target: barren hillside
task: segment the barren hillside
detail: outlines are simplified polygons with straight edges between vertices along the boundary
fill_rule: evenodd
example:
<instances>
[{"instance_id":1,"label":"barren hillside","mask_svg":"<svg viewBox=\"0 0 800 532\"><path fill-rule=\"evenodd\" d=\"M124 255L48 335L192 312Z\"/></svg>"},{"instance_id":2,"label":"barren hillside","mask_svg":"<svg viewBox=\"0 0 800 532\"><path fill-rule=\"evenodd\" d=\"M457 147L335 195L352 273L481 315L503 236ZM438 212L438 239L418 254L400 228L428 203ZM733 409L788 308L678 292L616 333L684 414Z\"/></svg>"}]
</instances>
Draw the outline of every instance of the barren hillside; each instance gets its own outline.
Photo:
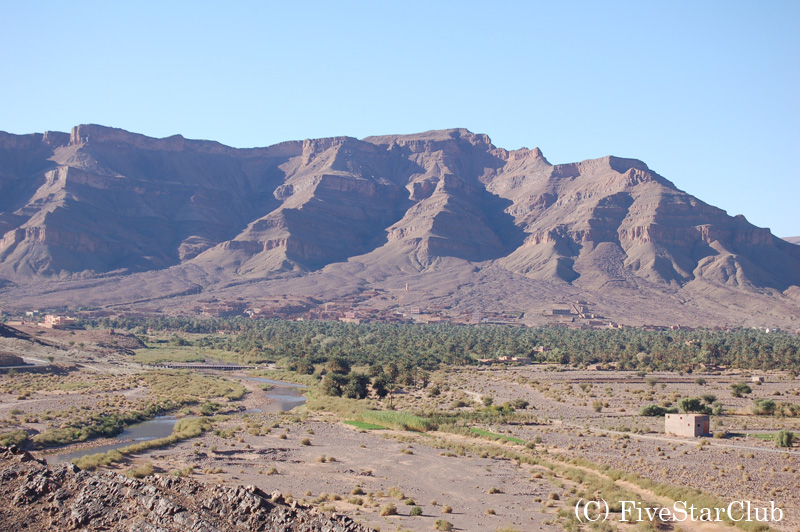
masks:
<instances>
[{"instance_id":1,"label":"barren hillside","mask_svg":"<svg viewBox=\"0 0 800 532\"><path fill-rule=\"evenodd\" d=\"M408 282L416 289L402 302L462 309L509 307L537 314L561 300L588 299L608 317L651 323L790 323L800 303L800 248L682 191L639 160L610 157L552 166L538 149L507 150L495 147L487 136L458 129L357 139L344 137L288 142L265 148L235 149L214 142L189 140L179 136L157 139L102 126L82 125L68 133L0 134L0 298L2 305L102 305L143 302L170 308L201 293L251 298L262 295L295 294L327 300L377 287L396 289Z\"/></svg>"}]
</instances>

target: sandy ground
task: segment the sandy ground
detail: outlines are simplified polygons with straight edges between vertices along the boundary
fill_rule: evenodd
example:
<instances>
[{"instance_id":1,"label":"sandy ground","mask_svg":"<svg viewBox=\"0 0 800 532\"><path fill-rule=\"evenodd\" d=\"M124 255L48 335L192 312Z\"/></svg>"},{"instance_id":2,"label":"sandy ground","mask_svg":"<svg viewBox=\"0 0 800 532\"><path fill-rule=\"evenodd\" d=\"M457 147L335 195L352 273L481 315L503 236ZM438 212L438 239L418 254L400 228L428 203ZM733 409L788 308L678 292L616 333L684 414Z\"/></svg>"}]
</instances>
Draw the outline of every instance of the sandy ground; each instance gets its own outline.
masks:
<instances>
[{"instance_id":1,"label":"sandy ground","mask_svg":"<svg viewBox=\"0 0 800 532\"><path fill-rule=\"evenodd\" d=\"M449 453L433 447L436 438L461 436L358 430L325 413L274 415L257 382L242 381L251 391L239 405L253 414L239 415L218 427L218 431L167 448L144 453L117 467L122 471L149 461L168 474L193 466L193 476L203 482L255 485L268 492L279 491L298 500L349 515L362 522L386 530L431 530L437 518L451 521L458 530L493 531L509 525L521 530L561 530L555 513L566 506L576 486L567 480L535 474L530 467L509 460ZM583 458L597 465L607 465L666 485L695 487L726 501L745 499L760 504L773 501L786 512L784 522L771 525L785 531L800 530L800 446L784 452L765 439L747 437L688 439L663 435L663 419L638 416L639 407L649 404L675 402L681 397L711 394L721 401L728 415L712 417L712 430L742 433L773 432L783 427L800 433L800 419L751 415L754 398L770 398L778 402L800 403L800 382L783 373L729 372L718 375L651 373L644 377L632 372L579 370L533 366L514 368L459 368L433 377L431 385L442 388L438 396L428 389L396 395L395 406L399 409L471 410L486 396L498 404L520 398L528 402L528 423L482 426L487 430L536 443L537 452ZM135 371L122 356L103 355L109 347L102 332L94 343L77 352L68 337L58 339L61 347L35 347L25 356L52 357L81 364L80 372ZM7 427L12 409L33 416L49 410L93 406L101 395L84 390L64 391L42 390L21 401L13 394L0 394L0 419ZM730 384L749 381L752 373L766 377L764 385L751 385L753 392L745 398L732 398ZM142 388L117 391L129 398L144 397L148 391ZM395 503L399 516L379 516L380 509ZM404 503L410 497L422 510L422 516L409 516L412 506ZM453 407L456 398L469 406ZM452 506L452 513L443 513L443 505ZM104 444L105 439L80 445ZM256 423L261 429L248 432Z\"/></svg>"},{"instance_id":2,"label":"sandy ground","mask_svg":"<svg viewBox=\"0 0 800 532\"><path fill-rule=\"evenodd\" d=\"M213 436L204 438L202 446L195 446L195 442L184 442L169 452L157 451L139 457L137 461L149 461L166 470L182 468L184 464L195 466L199 480L213 482L229 482L257 486L268 492L278 491L308 503L322 494L342 496L343 501L328 501L341 513L345 513L362 522L383 529L431 530L436 519L446 519L462 530L493 530L510 524L522 530L562 530L560 526L550 525L555 509L542 506L551 493L567 494L544 479L532 480L529 469L517 467L512 461L475 457L444 457L439 449L386 437L383 431L360 432L356 429L336 422L307 421L299 423L282 422L267 436L244 436L241 441ZM359 496L365 501L374 501L369 507L347 503L357 488L365 493ZM390 503L397 505L398 516L380 517L380 508ZM403 502L409 498L422 508L423 516L409 517L411 506ZM399 488L405 497L400 500L388 494L391 488ZM444 504L453 508L452 514L441 513ZM214 468L223 468L221 473L201 473ZM301 445L302 438L310 438L311 446ZM270 466L277 468L278 474L268 474ZM336 461L318 461L323 455ZM489 494L493 487L503 493ZM496 515L486 514L491 508Z\"/></svg>"}]
</instances>

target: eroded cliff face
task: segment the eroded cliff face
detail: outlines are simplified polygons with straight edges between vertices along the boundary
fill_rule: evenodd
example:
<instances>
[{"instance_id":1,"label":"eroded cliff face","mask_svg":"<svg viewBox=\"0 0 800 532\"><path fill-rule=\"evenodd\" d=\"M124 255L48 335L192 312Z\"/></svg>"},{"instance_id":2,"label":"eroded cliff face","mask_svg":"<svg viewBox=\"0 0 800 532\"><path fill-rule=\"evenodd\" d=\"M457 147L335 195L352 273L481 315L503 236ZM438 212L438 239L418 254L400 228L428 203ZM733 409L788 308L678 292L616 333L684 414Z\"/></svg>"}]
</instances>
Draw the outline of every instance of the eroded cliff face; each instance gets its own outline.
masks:
<instances>
[{"instance_id":1,"label":"eroded cliff face","mask_svg":"<svg viewBox=\"0 0 800 532\"><path fill-rule=\"evenodd\" d=\"M488 137L460 129L356 139L344 137L288 142L265 148L239 150L208 141L188 140L180 136L157 139L101 126L85 125L66 133L0 136L0 276L18 283L45 277L72 278L163 269L182 264L222 273L229 278L262 279L291 272L301 274L346 261L392 265L418 272L437 267L443 259L495 265L530 278L597 289L610 283L635 288L641 280L674 288L705 282L743 290L784 289L800 284L800 248L774 237L771 233L686 194L638 160L611 157L552 166L538 149L503 150L492 145Z\"/></svg>"},{"instance_id":2,"label":"eroded cliff face","mask_svg":"<svg viewBox=\"0 0 800 532\"><path fill-rule=\"evenodd\" d=\"M287 504L279 493L268 495L255 487L208 486L192 480L156 475L138 481L113 472L92 473L81 471L72 464L61 464L51 468L28 453L15 448L0 447L0 495L5 503L0 510L0 531L16 532L20 530L38 531L71 530L132 530L143 531L208 532L240 530L244 531L327 532L368 532L372 530L353 522L349 517L322 513L295 503Z\"/></svg>"},{"instance_id":3,"label":"eroded cliff face","mask_svg":"<svg viewBox=\"0 0 800 532\"><path fill-rule=\"evenodd\" d=\"M597 288L611 281L628 283L634 287L636 278L680 286L698 279L734 286L768 286L782 290L800 282L798 271L800 257L766 229L755 227L742 216L733 217L679 190L640 161L610 157L573 164L551 166L535 153L535 164L523 165L500 174L486 187L491 191L514 202L508 210L527 234L524 243L500 261L508 268L534 278L549 280L556 278Z\"/></svg>"}]
</instances>

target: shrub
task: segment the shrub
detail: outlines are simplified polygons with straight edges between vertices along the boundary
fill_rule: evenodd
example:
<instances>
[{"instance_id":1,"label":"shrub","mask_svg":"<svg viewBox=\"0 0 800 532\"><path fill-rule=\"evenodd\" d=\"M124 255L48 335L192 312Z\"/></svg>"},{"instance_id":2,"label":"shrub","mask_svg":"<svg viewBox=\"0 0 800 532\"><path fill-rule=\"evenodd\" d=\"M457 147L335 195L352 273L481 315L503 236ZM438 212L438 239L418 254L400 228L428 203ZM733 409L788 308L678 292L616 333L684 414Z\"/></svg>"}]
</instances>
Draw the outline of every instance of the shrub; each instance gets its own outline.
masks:
<instances>
[{"instance_id":1,"label":"shrub","mask_svg":"<svg viewBox=\"0 0 800 532\"><path fill-rule=\"evenodd\" d=\"M639 415L649 417L657 417L672 413L676 413L678 412L677 408L665 408L655 404L651 404L643 407L639 411Z\"/></svg>"},{"instance_id":2,"label":"shrub","mask_svg":"<svg viewBox=\"0 0 800 532\"><path fill-rule=\"evenodd\" d=\"M510 402L511 406L515 409L523 410L528 408L527 407L529 406L529 402L525 400L521 399L517 398L519 399L515 399Z\"/></svg>"},{"instance_id":3,"label":"shrub","mask_svg":"<svg viewBox=\"0 0 800 532\"><path fill-rule=\"evenodd\" d=\"M397 509L395 505L391 503L390 503L383 506L380 511L380 516L384 516L397 515Z\"/></svg>"},{"instance_id":4,"label":"shrub","mask_svg":"<svg viewBox=\"0 0 800 532\"><path fill-rule=\"evenodd\" d=\"M411 517L412 516L419 516L423 515L422 508L418 506L413 506L410 512Z\"/></svg>"},{"instance_id":5,"label":"shrub","mask_svg":"<svg viewBox=\"0 0 800 532\"><path fill-rule=\"evenodd\" d=\"M452 513L452 507L448 505L444 505L442 508L442 513L444 514L448 514Z\"/></svg>"},{"instance_id":6,"label":"shrub","mask_svg":"<svg viewBox=\"0 0 800 532\"><path fill-rule=\"evenodd\" d=\"M202 405L201 410L201 415L206 416L210 416L214 414L221 406L220 404L213 402L207 402Z\"/></svg>"},{"instance_id":7,"label":"shrub","mask_svg":"<svg viewBox=\"0 0 800 532\"><path fill-rule=\"evenodd\" d=\"M309 438L303 438L300 443L304 446L310 446L311 444L311 442Z\"/></svg>"},{"instance_id":8,"label":"shrub","mask_svg":"<svg viewBox=\"0 0 800 532\"><path fill-rule=\"evenodd\" d=\"M753 406L753 413L757 415L773 415L775 412L776 406L775 402L771 399L757 399Z\"/></svg>"},{"instance_id":9,"label":"shrub","mask_svg":"<svg viewBox=\"0 0 800 532\"><path fill-rule=\"evenodd\" d=\"M192 475L194 472L194 468L193 466L189 466L187 467L173 472L174 475L180 477L186 477Z\"/></svg>"},{"instance_id":10,"label":"shrub","mask_svg":"<svg viewBox=\"0 0 800 532\"><path fill-rule=\"evenodd\" d=\"M16 431L7 432L0 435L0 444L7 447L13 445L21 447L27 442L29 437L27 432L23 430L14 430Z\"/></svg>"},{"instance_id":11,"label":"shrub","mask_svg":"<svg viewBox=\"0 0 800 532\"><path fill-rule=\"evenodd\" d=\"M148 462L136 468L127 471L127 475L132 478L140 479L154 474L155 472L154 466Z\"/></svg>"},{"instance_id":12,"label":"shrub","mask_svg":"<svg viewBox=\"0 0 800 532\"><path fill-rule=\"evenodd\" d=\"M679 400L678 403L679 408L685 412L705 412L706 408L702 403L701 398L691 397L684 397Z\"/></svg>"},{"instance_id":13,"label":"shrub","mask_svg":"<svg viewBox=\"0 0 800 532\"><path fill-rule=\"evenodd\" d=\"M453 524L445 520L440 519L435 521L434 526L436 530L441 531L452 531L453 529Z\"/></svg>"},{"instance_id":14,"label":"shrub","mask_svg":"<svg viewBox=\"0 0 800 532\"><path fill-rule=\"evenodd\" d=\"M735 383L730 385L732 393L731 391L733 397L741 398L745 395L750 394L752 391L751 387L745 383Z\"/></svg>"},{"instance_id":15,"label":"shrub","mask_svg":"<svg viewBox=\"0 0 800 532\"><path fill-rule=\"evenodd\" d=\"M791 432L784 429L777 434L775 438L775 442L776 446L781 447L792 447L795 439L795 435Z\"/></svg>"},{"instance_id":16,"label":"shrub","mask_svg":"<svg viewBox=\"0 0 800 532\"><path fill-rule=\"evenodd\" d=\"M406 498L403 491L396 487L391 487L388 491L389 496L398 500L403 500Z\"/></svg>"},{"instance_id":17,"label":"shrub","mask_svg":"<svg viewBox=\"0 0 800 532\"><path fill-rule=\"evenodd\" d=\"M711 394L704 394L700 396L702 397L701 398L705 403L710 405L716 402L717 398L715 395Z\"/></svg>"}]
</instances>

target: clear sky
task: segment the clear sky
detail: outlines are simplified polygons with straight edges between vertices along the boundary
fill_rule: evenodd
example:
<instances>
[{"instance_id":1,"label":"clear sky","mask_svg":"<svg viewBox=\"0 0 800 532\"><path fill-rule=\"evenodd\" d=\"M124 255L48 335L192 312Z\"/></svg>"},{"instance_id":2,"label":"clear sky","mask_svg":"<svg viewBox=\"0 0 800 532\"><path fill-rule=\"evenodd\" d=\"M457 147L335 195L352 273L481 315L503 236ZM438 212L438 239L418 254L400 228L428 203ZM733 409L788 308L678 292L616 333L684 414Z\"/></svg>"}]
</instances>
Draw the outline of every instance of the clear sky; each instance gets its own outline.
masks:
<instances>
[{"instance_id":1,"label":"clear sky","mask_svg":"<svg viewBox=\"0 0 800 532\"><path fill-rule=\"evenodd\" d=\"M97 123L160 137L179 133L189 138L213 139L236 147L264 146L287 140L339 135L359 136L459 127L490 135L495 145L509 149L539 146L552 164L611 155L641 159L683 190L782 236L800 235L800 4L797 0L656 2L631 1L365 2L202 2L26 2L0 0L0 130L16 133L67 130L80 123Z\"/></svg>"}]
</instances>

